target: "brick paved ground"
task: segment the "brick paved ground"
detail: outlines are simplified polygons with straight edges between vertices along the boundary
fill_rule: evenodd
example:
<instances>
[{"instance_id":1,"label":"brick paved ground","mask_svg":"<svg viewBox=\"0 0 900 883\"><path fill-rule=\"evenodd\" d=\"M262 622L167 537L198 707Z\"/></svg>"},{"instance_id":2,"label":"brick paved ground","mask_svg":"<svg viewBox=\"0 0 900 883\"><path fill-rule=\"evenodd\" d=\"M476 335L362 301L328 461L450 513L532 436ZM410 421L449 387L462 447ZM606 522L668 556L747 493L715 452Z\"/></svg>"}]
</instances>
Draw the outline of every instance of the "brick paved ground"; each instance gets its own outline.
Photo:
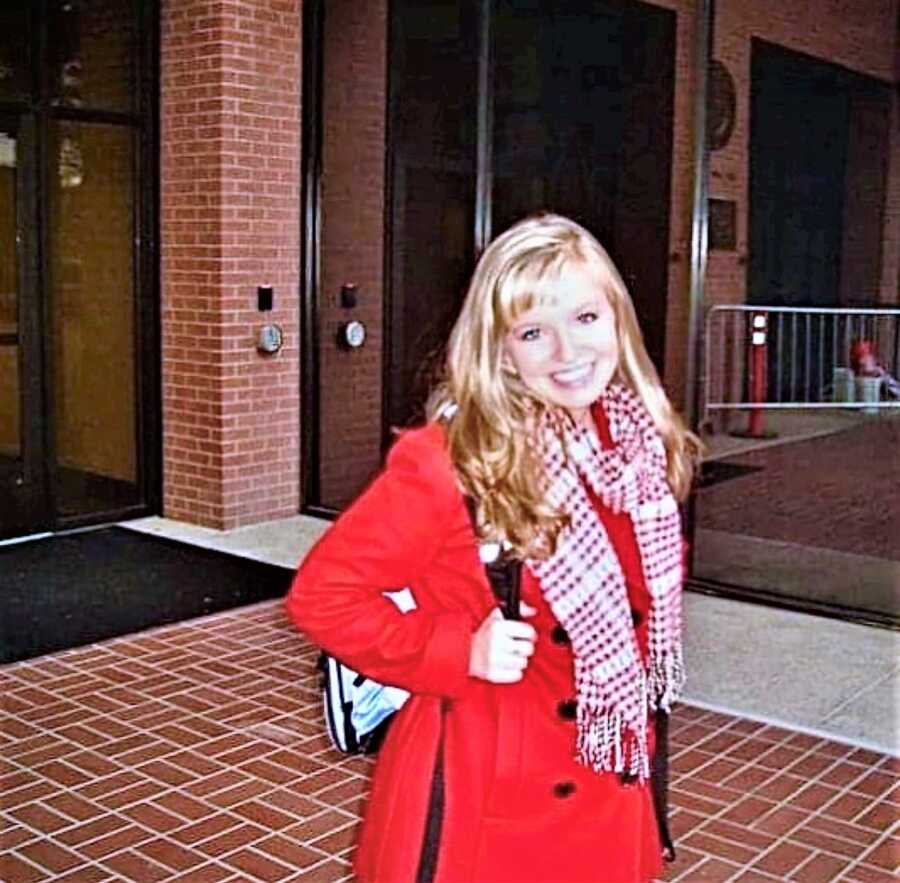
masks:
<instances>
[{"instance_id":1,"label":"brick paved ground","mask_svg":"<svg viewBox=\"0 0 900 883\"><path fill-rule=\"evenodd\" d=\"M328 883L350 879L349 857L368 781L369 760L337 756L323 737L314 663L316 653L286 622L279 602L268 602L14 665L0 671L3 701L0 758L0 877L5 883L133 881L219 881ZM785 881L866 883L893 880L900 867L900 788L897 759L738 718L681 706L673 717L673 820L680 856L665 878L669 881Z\"/></svg>"}]
</instances>

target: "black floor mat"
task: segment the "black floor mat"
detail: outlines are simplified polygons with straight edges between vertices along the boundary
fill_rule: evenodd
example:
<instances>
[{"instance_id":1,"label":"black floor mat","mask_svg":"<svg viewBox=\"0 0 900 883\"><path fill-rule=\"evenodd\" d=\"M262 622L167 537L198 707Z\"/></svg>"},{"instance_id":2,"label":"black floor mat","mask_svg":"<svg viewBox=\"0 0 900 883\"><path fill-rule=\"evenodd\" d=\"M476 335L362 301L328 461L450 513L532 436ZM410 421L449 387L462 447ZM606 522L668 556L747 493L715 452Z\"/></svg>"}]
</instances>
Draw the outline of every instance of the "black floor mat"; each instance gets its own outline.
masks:
<instances>
[{"instance_id":1,"label":"black floor mat","mask_svg":"<svg viewBox=\"0 0 900 883\"><path fill-rule=\"evenodd\" d=\"M728 480L741 477L762 470L761 466L741 464L718 460L703 461L696 486L701 488L710 486Z\"/></svg>"},{"instance_id":2,"label":"black floor mat","mask_svg":"<svg viewBox=\"0 0 900 883\"><path fill-rule=\"evenodd\" d=\"M0 547L0 663L13 662L231 608L285 595L294 571L121 528L110 527Z\"/></svg>"}]
</instances>

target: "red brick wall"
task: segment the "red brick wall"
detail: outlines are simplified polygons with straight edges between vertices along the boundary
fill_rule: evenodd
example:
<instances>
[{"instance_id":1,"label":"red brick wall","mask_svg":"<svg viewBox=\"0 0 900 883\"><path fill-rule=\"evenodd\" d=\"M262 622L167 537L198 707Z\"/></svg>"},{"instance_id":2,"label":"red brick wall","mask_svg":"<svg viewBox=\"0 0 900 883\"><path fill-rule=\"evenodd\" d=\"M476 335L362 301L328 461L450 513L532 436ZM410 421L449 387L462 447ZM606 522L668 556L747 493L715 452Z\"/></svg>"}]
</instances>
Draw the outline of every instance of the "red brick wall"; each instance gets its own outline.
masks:
<instances>
[{"instance_id":1,"label":"red brick wall","mask_svg":"<svg viewBox=\"0 0 900 883\"><path fill-rule=\"evenodd\" d=\"M161 246L163 363L164 515L223 529L296 513L299 507L299 430L298 292L299 278L301 23L300 0L163 0L161 16ZM276 356L257 354L254 338L264 316L256 311L256 286L271 282L275 292L275 310L264 317L285 329L285 346Z\"/></svg>"},{"instance_id":2,"label":"red brick wall","mask_svg":"<svg viewBox=\"0 0 900 883\"><path fill-rule=\"evenodd\" d=\"M880 301L883 211L887 188L889 167L885 153L885 139L890 137L891 108L880 94L874 99L869 95L855 95L851 101L847 162L843 187L843 226L841 247L838 302L842 306L873 306Z\"/></svg>"}]
</instances>

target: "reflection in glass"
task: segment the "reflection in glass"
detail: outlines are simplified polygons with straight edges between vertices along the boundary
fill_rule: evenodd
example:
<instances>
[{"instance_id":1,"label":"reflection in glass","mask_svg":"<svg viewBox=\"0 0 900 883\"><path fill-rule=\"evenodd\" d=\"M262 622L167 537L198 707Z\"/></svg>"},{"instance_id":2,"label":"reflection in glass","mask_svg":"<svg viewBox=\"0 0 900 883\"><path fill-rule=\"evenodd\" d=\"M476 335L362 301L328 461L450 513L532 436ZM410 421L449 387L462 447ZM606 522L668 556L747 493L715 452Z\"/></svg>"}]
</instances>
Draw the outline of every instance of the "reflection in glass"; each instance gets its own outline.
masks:
<instances>
[{"instance_id":1,"label":"reflection in glass","mask_svg":"<svg viewBox=\"0 0 900 883\"><path fill-rule=\"evenodd\" d=\"M4 0L0 7L0 100L6 100L26 98L29 94L30 42L30 24L31 4L25 0Z\"/></svg>"},{"instance_id":2,"label":"reflection in glass","mask_svg":"<svg viewBox=\"0 0 900 883\"><path fill-rule=\"evenodd\" d=\"M718 304L718 317L753 306L730 324L707 318L705 396L710 410L704 426L709 455L697 494L693 576L750 595L786 599L818 610L849 611L895 625L899 620L897 573L900 566L900 414L885 390L869 401L854 353L864 341L888 374L900 374L900 316L895 288L882 290L892 108L897 92L880 79L850 69L827 56L825 43L813 44L814 54L796 52L760 28L761 34L747 41L750 81L738 80L739 102L749 109L749 136L743 153L720 151L712 154L711 181L715 195L735 201L739 231L746 227L746 291L721 269L706 278L707 305ZM754 345L745 315L765 317L765 336ZM711 256L710 266L727 267L734 256L725 251ZM738 66L725 39L719 47L725 65ZM735 183L746 168L748 183L746 195ZM765 408L731 408L761 401Z\"/></svg>"},{"instance_id":3,"label":"reflection in glass","mask_svg":"<svg viewBox=\"0 0 900 883\"><path fill-rule=\"evenodd\" d=\"M59 508L63 515L123 505L136 500L136 458L134 329L134 221L135 201L133 175L134 137L130 128L61 122L53 129L54 156L62 156L77 143L81 160L76 177L72 167L59 167L51 178L51 244L50 249L53 321L54 394Z\"/></svg>"},{"instance_id":4,"label":"reflection in glass","mask_svg":"<svg viewBox=\"0 0 900 883\"><path fill-rule=\"evenodd\" d=\"M17 239L17 141L14 128L0 126L0 475L17 470L21 454L21 426L20 403L18 300L19 284Z\"/></svg>"},{"instance_id":5,"label":"reflection in glass","mask_svg":"<svg viewBox=\"0 0 900 883\"><path fill-rule=\"evenodd\" d=\"M58 173L60 186L64 188L79 187L83 180L83 158L79 141L75 138L66 136L60 140Z\"/></svg>"},{"instance_id":6,"label":"reflection in glass","mask_svg":"<svg viewBox=\"0 0 900 883\"><path fill-rule=\"evenodd\" d=\"M392 327L389 422L401 426L421 415L424 399L440 360L441 348L458 311L473 262L475 176L477 56L476 19L471 5L445 0L424 7L413 0L396 3L392 79L392 152L391 271Z\"/></svg>"},{"instance_id":7,"label":"reflection in glass","mask_svg":"<svg viewBox=\"0 0 900 883\"><path fill-rule=\"evenodd\" d=\"M129 0L51 0L49 23L53 78L51 89L54 105L74 108L83 107L125 111L131 110L134 104L134 82L136 74L136 4Z\"/></svg>"}]
</instances>

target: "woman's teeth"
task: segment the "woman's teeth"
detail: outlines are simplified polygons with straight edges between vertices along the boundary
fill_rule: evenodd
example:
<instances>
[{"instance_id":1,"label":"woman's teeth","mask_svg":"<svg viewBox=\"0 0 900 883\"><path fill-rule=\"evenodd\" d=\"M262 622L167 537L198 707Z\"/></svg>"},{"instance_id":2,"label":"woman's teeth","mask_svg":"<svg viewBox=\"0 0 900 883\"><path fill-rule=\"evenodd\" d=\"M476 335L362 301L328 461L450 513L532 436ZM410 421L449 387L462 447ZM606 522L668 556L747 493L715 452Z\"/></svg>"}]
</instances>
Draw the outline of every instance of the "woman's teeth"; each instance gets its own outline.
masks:
<instances>
[{"instance_id":1,"label":"woman's teeth","mask_svg":"<svg viewBox=\"0 0 900 883\"><path fill-rule=\"evenodd\" d=\"M566 386L570 386L577 385L584 382L590 378L593 370L593 364L588 364L552 373L551 376L555 383Z\"/></svg>"}]
</instances>

